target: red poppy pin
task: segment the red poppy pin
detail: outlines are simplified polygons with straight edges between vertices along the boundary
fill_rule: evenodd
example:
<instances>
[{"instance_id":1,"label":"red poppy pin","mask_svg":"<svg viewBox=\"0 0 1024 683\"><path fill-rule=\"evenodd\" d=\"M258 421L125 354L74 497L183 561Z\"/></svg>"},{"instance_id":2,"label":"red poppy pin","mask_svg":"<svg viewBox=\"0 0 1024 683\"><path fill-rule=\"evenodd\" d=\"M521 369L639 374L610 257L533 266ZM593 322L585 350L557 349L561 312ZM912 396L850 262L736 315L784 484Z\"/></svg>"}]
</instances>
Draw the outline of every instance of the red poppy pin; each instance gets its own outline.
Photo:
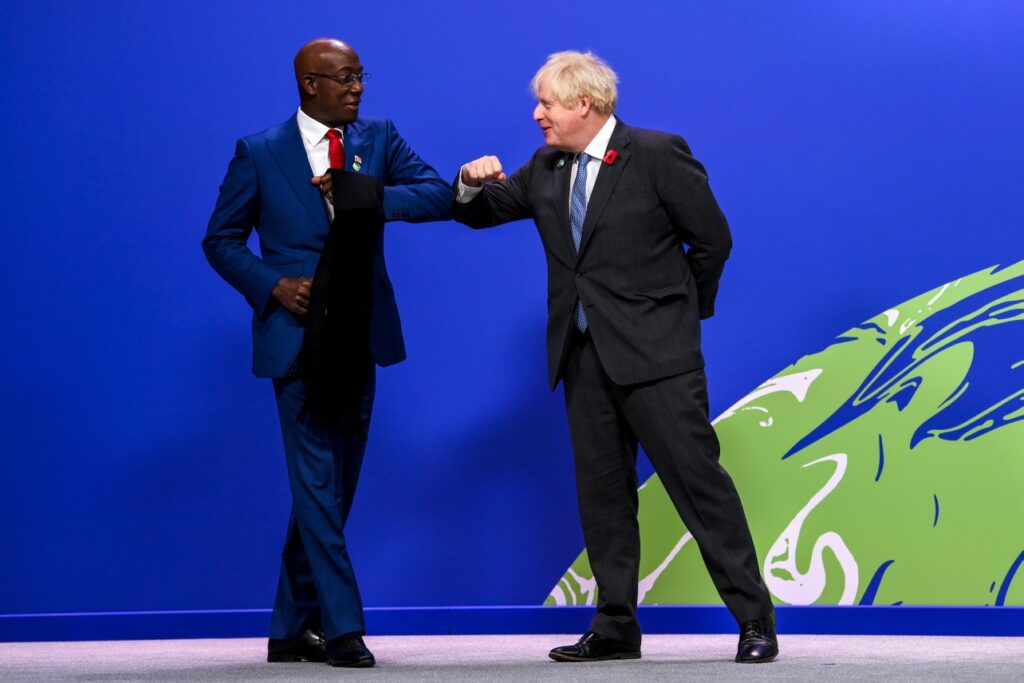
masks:
<instances>
[{"instance_id":1,"label":"red poppy pin","mask_svg":"<svg viewBox=\"0 0 1024 683\"><path fill-rule=\"evenodd\" d=\"M613 165L616 159L618 155L617 151L613 149L609 149L606 153L603 159L604 164Z\"/></svg>"}]
</instances>

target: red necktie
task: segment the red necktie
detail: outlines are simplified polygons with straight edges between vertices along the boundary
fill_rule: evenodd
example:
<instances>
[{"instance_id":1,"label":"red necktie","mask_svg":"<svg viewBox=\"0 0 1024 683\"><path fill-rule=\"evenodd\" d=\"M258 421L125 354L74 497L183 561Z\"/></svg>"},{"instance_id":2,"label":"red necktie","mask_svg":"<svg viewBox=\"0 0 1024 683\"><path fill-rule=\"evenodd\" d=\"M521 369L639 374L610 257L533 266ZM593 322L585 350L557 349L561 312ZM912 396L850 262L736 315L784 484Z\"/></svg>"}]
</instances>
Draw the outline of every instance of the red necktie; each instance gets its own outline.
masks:
<instances>
[{"instance_id":1,"label":"red necktie","mask_svg":"<svg viewBox=\"0 0 1024 683\"><path fill-rule=\"evenodd\" d=\"M344 148L339 131L334 129L330 129L325 133L329 140L329 148L328 152L329 158L329 169L342 169L344 166Z\"/></svg>"}]
</instances>

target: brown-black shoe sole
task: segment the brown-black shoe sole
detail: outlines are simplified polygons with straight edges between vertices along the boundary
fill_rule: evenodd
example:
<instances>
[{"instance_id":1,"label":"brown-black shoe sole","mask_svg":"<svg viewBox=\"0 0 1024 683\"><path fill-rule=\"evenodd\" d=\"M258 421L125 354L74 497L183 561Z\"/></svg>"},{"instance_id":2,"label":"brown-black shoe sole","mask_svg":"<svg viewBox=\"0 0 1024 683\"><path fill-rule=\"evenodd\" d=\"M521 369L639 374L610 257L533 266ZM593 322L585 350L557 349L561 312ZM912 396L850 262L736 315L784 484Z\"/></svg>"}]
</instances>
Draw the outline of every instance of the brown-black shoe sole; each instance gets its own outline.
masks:
<instances>
[{"instance_id":1,"label":"brown-black shoe sole","mask_svg":"<svg viewBox=\"0 0 1024 683\"><path fill-rule=\"evenodd\" d=\"M333 667L348 668L369 668L375 666L375 658L371 657L367 658L362 658L351 661L327 659L328 664Z\"/></svg>"},{"instance_id":2,"label":"brown-black shoe sole","mask_svg":"<svg viewBox=\"0 0 1024 683\"><path fill-rule=\"evenodd\" d=\"M548 656L553 660L559 662L582 662L603 661L618 660L641 659L641 654L639 651L635 652L624 652L614 653L597 657L590 657L576 656L562 653L558 653L551 651Z\"/></svg>"},{"instance_id":3,"label":"brown-black shoe sole","mask_svg":"<svg viewBox=\"0 0 1024 683\"><path fill-rule=\"evenodd\" d=\"M326 661L326 657L318 658L314 658L302 655L288 654L268 654L267 659L267 663L290 663L313 662L321 663Z\"/></svg>"}]
</instances>

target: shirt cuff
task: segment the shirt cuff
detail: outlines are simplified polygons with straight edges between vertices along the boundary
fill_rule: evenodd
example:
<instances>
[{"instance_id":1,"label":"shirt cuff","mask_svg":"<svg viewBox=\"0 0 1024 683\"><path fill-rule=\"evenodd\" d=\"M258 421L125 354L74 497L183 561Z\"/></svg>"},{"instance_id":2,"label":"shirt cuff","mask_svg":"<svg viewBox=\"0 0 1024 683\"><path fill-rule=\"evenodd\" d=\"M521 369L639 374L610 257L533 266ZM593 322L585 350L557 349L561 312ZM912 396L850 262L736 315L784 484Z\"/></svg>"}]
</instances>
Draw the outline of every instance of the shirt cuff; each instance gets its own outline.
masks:
<instances>
[{"instance_id":1,"label":"shirt cuff","mask_svg":"<svg viewBox=\"0 0 1024 683\"><path fill-rule=\"evenodd\" d=\"M460 168L458 183L458 189L456 197L456 202L462 204L469 203L483 190L483 186L475 187L471 187L464 184L461 178L462 172Z\"/></svg>"}]
</instances>

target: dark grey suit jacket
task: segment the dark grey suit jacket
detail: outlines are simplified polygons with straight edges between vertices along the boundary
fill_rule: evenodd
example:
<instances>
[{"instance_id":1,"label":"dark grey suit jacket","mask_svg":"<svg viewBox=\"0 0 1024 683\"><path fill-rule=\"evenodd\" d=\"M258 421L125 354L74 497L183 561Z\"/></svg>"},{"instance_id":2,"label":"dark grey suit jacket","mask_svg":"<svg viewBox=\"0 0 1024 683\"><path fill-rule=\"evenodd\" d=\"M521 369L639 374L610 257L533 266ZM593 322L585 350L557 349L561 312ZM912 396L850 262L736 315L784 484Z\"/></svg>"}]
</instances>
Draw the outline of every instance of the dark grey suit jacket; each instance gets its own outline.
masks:
<instances>
[{"instance_id":1,"label":"dark grey suit jacket","mask_svg":"<svg viewBox=\"0 0 1024 683\"><path fill-rule=\"evenodd\" d=\"M567 356L576 298L582 299L596 351L612 381L624 385L650 381L704 367L700 347L700 319L712 316L719 280L732 244L727 222L711 192L705 170L680 136L629 127L617 121L608 149L616 151L615 160L601 167L588 206L578 255L570 231L569 200L573 155L543 146L504 183L490 184L470 202L453 206L453 218L473 228L484 228L519 219L533 218L542 239L548 264L548 310L547 345L551 388L557 386Z\"/></svg>"}]
</instances>

